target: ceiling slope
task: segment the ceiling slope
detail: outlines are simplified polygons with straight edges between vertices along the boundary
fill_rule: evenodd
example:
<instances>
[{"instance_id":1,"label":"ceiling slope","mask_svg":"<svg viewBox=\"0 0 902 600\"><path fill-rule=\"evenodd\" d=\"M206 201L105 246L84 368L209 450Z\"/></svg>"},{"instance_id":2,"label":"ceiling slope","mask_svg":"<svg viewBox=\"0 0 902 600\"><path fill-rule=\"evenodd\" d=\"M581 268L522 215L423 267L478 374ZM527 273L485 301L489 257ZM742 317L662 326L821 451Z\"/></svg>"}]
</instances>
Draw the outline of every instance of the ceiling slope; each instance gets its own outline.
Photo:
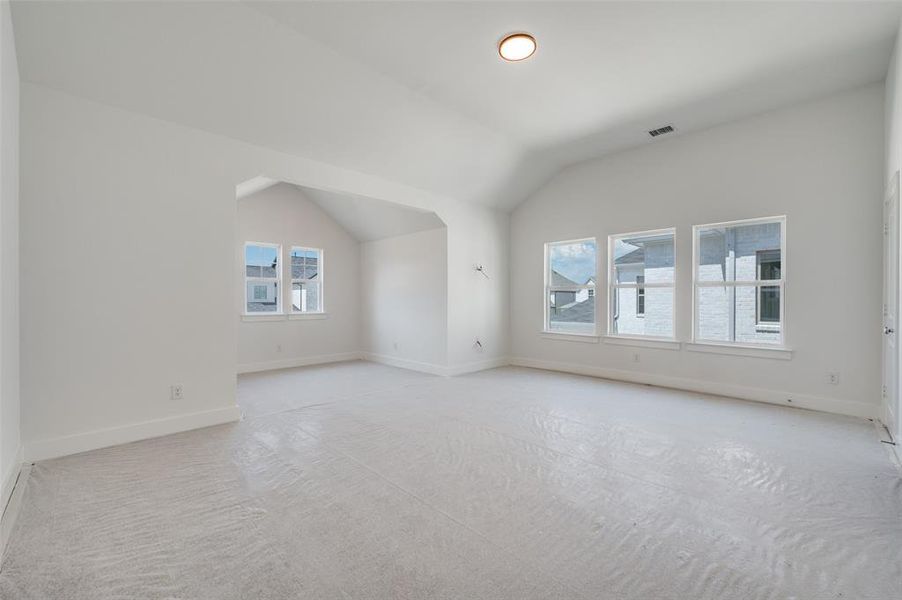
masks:
<instances>
[{"instance_id":1,"label":"ceiling slope","mask_svg":"<svg viewBox=\"0 0 902 600\"><path fill-rule=\"evenodd\" d=\"M681 134L883 79L902 12L900 2L163 2L29 2L14 2L14 20L22 79L109 104L279 150L362 171L458 199L509 209L565 165L650 142L646 131L672 122ZM532 60L511 64L499 60L494 45L503 34L520 29L535 33L540 47Z\"/></svg>"},{"instance_id":2,"label":"ceiling slope","mask_svg":"<svg viewBox=\"0 0 902 600\"><path fill-rule=\"evenodd\" d=\"M13 11L21 78L93 100L289 153L372 174L467 201L486 202L520 158L520 148L502 136L419 93L284 26L267 15L236 2L35 2L15 2Z\"/></svg>"}]
</instances>

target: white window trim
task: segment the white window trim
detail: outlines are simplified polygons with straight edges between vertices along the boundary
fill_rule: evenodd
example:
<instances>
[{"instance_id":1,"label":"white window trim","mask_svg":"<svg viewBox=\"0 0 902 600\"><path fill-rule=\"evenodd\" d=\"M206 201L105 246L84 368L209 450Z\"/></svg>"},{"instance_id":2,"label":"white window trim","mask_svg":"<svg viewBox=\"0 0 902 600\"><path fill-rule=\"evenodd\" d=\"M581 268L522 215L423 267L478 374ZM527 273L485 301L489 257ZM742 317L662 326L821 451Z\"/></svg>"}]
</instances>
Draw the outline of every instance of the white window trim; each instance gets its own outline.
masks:
<instances>
[{"instance_id":1,"label":"white window trim","mask_svg":"<svg viewBox=\"0 0 902 600\"><path fill-rule=\"evenodd\" d=\"M605 343L617 345L642 347L673 350L680 350L682 343L673 338L621 334L615 335L608 334L603 337Z\"/></svg>"},{"instance_id":2,"label":"white window trim","mask_svg":"<svg viewBox=\"0 0 902 600\"><path fill-rule=\"evenodd\" d=\"M692 252L693 256L692 273L692 334L690 343L685 344L687 350L760 357L776 357L790 360L792 356L791 349L786 346L786 325L785 314L786 298L785 289L787 257L786 247L787 231L787 215L779 216L765 217L696 225L692 229ZM760 287L762 286L779 287L780 299L780 320L779 324L780 344L758 344L698 338L698 287ZM699 241L699 234L702 229L756 225L780 222L781 228L780 250L781 254L781 280L726 281L698 281Z\"/></svg>"},{"instance_id":3,"label":"white window trim","mask_svg":"<svg viewBox=\"0 0 902 600\"><path fill-rule=\"evenodd\" d=\"M739 344L723 342L709 342L693 342L684 344L685 349L692 352L712 353L748 357L777 359L784 360L791 360L793 355L793 351L786 347L771 345Z\"/></svg>"},{"instance_id":4,"label":"white window trim","mask_svg":"<svg viewBox=\"0 0 902 600\"><path fill-rule=\"evenodd\" d=\"M245 322L263 322L282 321L286 320L287 316L288 315L276 313L247 313L241 315L241 320Z\"/></svg>"},{"instance_id":5,"label":"white window trim","mask_svg":"<svg viewBox=\"0 0 902 600\"><path fill-rule=\"evenodd\" d=\"M598 342L598 294L596 293L591 296L594 307L595 320L591 333L584 333L552 330L550 326L550 295L552 291L575 291L597 289L598 285L598 246L596 237L588 237L576 239L548 242L544 244L544 278L543 319L543 336L561 336L556 339L563 339L571 337L576 341L588 341L583 338L595 338L594 342ZM559 286L551 287L550 282L551 268L549 259L551 247L562 245L581 243L590 241L594 243L596 250L595 273L594 278L596 282L594 286L585 285L571 286Z\"/></svg>"},{"instance_id":6,"label":"white window trim","mask_svg":"<svg viewBox=\"0 0 902 600\"><path fill-rule=\"evenodd\" d=\"M324 250L320 248L307 247L303 246L292 246L289 255L286 267L289 269L289 276L291 283L290 289L288 293L290 310L289 313L293 320L299 317L307 316L311 318L315 315L325 315L324 272ZM293 285L296 283L311 281L318 283L319 289L319 310L315 311L305 311L295 310L293 303L290 299L293 292ZM293 278L291 268L291 255L295 250L308 251L314 251L318 253L317 274L317 280L312 280L304 278Z\"/></svg>"},{"instance_id":7,"label":"white window trim","mask_svg":"<svg viewBox=\"0 0 902 600\"><path fill-rule=\"evenodd\" d=\"M608 339L649 340L655 342L671 342L679 344L676 340L676 298L677 264L676 227L608 235L608 267L607 272L609 308L607 318L607 333L604 337L607 342ZM613 245L617 239L661 235L671 235L673 240L674 273L672 282L663 282L623 283L616 283ZM614 333L614 327L615 311L619 312L616 297L616 289L637 288L637 308L638 306L638 291L640 287L644 290L651 288L668 288L672 290L671 330L674 336L666 337Z\"/></svg>"},{"instance_id":8,"label":"white window trim","mask_svg":"<svg viewBox=\"0 0 902 600\"><path fill-rule=\"evenodd\" d=\"M293 312L288 315L288 320L315 320L324 319L328 318L328 314L324 312Z\"/></svg>"},{"instance_id":9,"label":"white window trim","mask_svg":"<svg viewBox=\"0 0 902 600\"><path fill-rule=\"evenodd\" d=\"M756 330L773 332L781 330L782 320L777 322L769 321L762 321L761 316L761 311L762 307L761 296L762 290L757 288L755 296L756 318ZM770 252L766 250L764 251L756 251L756 273L760 281L761 278L761 267L760 256L762 252ZM782 255L780 259L781 267L781 278L782 276ZM783 302L782 296L779 296L781 306ZM779 292L782 293L782 286L780 286ZM778 287L776 286L760 286L763 287Z\"/></svg>"},{"instance_id":10,"label":"white window trim","mask_svg":"<svg viewBox=\"0 0 902 600\"><path fill-rule=\"evenodd\" d=\"M282 269L284 265L282 254L282 247L280 244L265 242L246 241L243 248L244 250L241 260L241 265L244 282L244 286L242 304L242 317L278 317L276 318L252 319L255 320L279 320L284 317L283 302L284 287L282 284ZM277 249L277 265L279 266L276 277L272 278L258 277L247 277L247 250L248 246L257 246ZM247 312L247 288L249 283L256 282L265 282L267 283L276 281L277 295L276 293L277 309L275 312Z\"/></svg>"},{"instance_id":11,"label":"white window trim","mask_svg":"<svg viewBox=\"0 0 902 600\"><path fill-rule=\"evenodd\" d=\"M598 343L600 338L597 334L585 334L545 330L541 332L541 338L546 339L561 341L579 342L586 343Z\"/></svg>"}]
</instances>

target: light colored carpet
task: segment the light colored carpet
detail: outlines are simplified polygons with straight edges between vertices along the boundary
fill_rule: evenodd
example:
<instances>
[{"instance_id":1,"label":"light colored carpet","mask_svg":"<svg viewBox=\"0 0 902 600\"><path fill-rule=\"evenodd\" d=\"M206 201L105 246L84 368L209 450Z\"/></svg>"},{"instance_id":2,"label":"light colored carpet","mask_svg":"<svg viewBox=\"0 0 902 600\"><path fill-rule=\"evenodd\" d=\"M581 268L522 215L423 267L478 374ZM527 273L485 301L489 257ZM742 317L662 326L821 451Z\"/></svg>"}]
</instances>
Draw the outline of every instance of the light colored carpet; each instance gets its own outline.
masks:
<instances>
[{"instance_id":1,"label":"light colored carpet","mask_svg":"<svg viewBox=\"0 0 902 600\"><path fill-rule=\"evenodd\" d=\"M209 599L324 598L596 599L902 598L902 479L869 421L534 370L506 368L447 380L367 363L356 362L241 376L238 397L247 417L241 422L39 463L34 469L0 575L0 598L200 598Z\"/></svg>"}]
</instances>

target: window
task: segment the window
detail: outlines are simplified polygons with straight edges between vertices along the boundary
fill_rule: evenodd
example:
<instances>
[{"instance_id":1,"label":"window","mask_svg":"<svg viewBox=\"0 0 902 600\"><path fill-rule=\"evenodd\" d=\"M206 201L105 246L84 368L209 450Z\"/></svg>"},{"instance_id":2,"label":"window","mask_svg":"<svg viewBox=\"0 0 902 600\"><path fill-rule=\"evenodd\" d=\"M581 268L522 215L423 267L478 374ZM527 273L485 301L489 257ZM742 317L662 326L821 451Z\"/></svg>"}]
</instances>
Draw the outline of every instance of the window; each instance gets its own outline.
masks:
<instances>
[{"instance_id":1,"label":"window","mask_svg":"<svg viewBox=\"0 0 902 600\"><path fill-rule=\"evenodd\" d=\"M545 330L551 332L590 335L595 335L595 311L596 243L594 239L549 243L545 245L546 260L545 285Z\"/></svg>"},{"instance_id":2,"label":"window","mask_svg":"<svg viewBox=\"0 0 902 600\"><path fill-rule=\"evenodd\" d=\"M757 322L759 327L765 327L773 325L779 326L780 318L780 288L776 286L760 286L757 296ZM771 250L757 251L757 280L762 281L780 279L781 260L779 251Z\"/></svg>"},{"instance_id":3,"label":"window","mask_svg":"<svg viewBox=\"0 0 902 600\"><path fill-rule=\"evenodd\" d=\"M695 313L694 338L698 341L744 344L783 345L784 292L785 216L694 227L694 309Z\"/></svg>"},{"instance_id":4,"label":"window","mask_svg":"<svg viewBox=\"0 0 902 600\"><path fill-rule=\"evenodd\" d=\"M281 313L280 292L281 269L279 259L281 252L281 246L274 244L247 242L245 246L245 281L246 295L245 310L247 314L272 313Z\"/></svg>"},{"instance_id":5,"label":"window","mask_svg":"<svg viewBox=\"0 0 902 600\"><path fill-rule=\"evenodd\" d=\"M609 283L610 313L608 331L610 335L625 336L637 336L669 339L674 337L675 229L664 229L637 233L613 235L609 237Z\"/></svg>"},{"instance_id":6,"label":"window","mask_svg":"<svg viewBox=\"0 0 902 600\"><path fill-rule=\"evenodd\" d=\"M318 313L323 312L322 281L322 265L323 250L293 246L291 254L292 312L311 313Z\"/></svg>"},{"instance_id":7,"label":"window","mask_svg":"<svg viewBox=\"0 0 902 600\"><path fill-rule=\"evenodd\" d=\"M636 277L637 289L636 293L637 303L636 313L638 317L645 317L645 291L644 284L645 280L644 276L640 275Z\"/></svg>"}]
</instances>

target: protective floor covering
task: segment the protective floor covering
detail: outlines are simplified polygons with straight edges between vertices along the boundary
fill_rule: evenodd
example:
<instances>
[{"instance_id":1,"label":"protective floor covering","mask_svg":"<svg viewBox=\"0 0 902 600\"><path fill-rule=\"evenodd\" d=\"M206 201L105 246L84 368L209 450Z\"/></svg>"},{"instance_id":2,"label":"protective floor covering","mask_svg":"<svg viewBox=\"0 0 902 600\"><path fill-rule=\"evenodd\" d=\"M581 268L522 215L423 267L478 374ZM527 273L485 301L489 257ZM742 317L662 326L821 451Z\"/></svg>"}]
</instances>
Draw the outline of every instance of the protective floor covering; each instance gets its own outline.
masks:
<instances>
[{"instance_id":1,"label":"protective floor covering","mask_svg":"<svg viewBox=\"0 0 902 600\"><path fill-rule=\"evenodd\" d=\"M450 379L357 362L241 376L238 396L246 417L242 422L106 449L37 464L28 483L22 511L0 573L0 596L4 598L183 598L232 599L298 598L629 599L902 598L902 479L872 423L852 418L534 370L506 368Z\"/></svg>"}]
</instances>

